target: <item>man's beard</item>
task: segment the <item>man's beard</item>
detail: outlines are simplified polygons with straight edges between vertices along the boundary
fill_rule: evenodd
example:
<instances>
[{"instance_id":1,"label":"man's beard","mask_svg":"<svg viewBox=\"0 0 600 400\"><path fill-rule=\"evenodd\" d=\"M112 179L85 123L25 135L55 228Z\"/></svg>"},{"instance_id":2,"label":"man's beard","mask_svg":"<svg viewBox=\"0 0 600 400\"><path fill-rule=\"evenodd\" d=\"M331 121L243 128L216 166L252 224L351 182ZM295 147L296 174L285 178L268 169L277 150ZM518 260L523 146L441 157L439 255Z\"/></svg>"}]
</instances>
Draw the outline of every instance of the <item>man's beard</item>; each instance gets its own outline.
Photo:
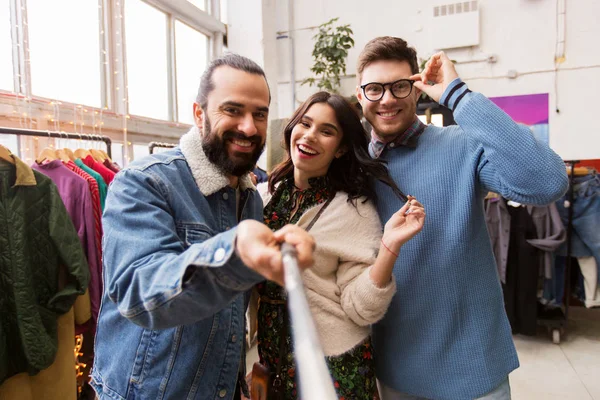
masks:
<instances>
[{"instance_id":1,"label":"man's beard","mask_svg":"<svg viewBox=\"0 0 600 400\"><path fill-rule=\"evenodd\" d=\"M253 170L264 148L264 144L261 142L261 138L257 135L249 137L239 133L231 131L224 132L222 137L212 133L211 126L209 119L205 117L203 128L202 147L209 161L215 165L225 174L239 177ZM238 153L234 156L230 155L225 142L232 139L238 139L252 142L255 146L254 152L249 153Z\"/></svg>"}]
</instances>

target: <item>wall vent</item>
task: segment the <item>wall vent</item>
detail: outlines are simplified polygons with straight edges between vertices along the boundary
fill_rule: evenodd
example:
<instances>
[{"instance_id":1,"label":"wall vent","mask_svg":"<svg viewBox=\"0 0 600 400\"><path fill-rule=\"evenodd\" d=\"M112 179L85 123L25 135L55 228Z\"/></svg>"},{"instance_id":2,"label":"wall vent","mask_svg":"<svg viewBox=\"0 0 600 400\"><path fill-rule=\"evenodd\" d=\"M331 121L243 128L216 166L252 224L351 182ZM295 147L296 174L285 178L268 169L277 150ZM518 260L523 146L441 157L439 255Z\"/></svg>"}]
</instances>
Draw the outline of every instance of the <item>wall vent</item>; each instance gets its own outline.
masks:
<instances>
[{"instance_id":1,"label":"wall vent","mask_svg":"<svg viewBox=\"0 0 600 400\"><path fill-rule=\"evenodd\" d=\"M473 46L479 45L479 5L477 0L440 4L433 7L431 25L431 35L432 47L438 50Z\"/></svg>"},{"instance_id":2,"label":"wall vent","mask_svg":"<svg viewBox=\"0 0 600 400\"><path fill-rule=\"evenodd\" d=\"M434 17L437 17L451 15L478 11L478 1L465 1L467 2L462 2L440 5L433 7L433 13Z\"/></svg>"}]
</instances>

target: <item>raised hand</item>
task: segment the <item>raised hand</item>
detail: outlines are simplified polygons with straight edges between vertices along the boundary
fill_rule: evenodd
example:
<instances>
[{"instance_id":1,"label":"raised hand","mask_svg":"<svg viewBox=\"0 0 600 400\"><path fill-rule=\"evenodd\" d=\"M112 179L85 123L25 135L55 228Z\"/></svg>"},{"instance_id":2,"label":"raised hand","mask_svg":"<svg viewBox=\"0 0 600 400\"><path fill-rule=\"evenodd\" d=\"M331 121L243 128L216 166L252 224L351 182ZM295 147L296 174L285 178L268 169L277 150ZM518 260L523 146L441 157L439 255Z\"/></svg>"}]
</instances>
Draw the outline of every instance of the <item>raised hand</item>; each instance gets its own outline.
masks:
<instances>
[{"instance_id":1,"label":"raised hand","mask_svg":"<svg viewBox=\"0 0 600 400\"><path fill-rule=\"evenodd\" d=\"M238 226L236 245L236 252L245 265L266 278L283 286L284 280L282 257L280 250L280 244L284 242L290 243L296 247L298 264L302 270L313 265L313 254L315 247L314 238L303 229L294 225L287 225L273 233L265 224L252 220L243 220Z\"/></svg>"},{"instance_id":2,"label":"raised hand","mask_svg":"<svg viewBox=\"0 0 600 400\"><path fill-rule=\"evenodd\" d=\"M444 52L435 53L426 64L424 69L421 73L413 75L408 79L415 80L414 86L425 93L435 101L439 103L439 101L442 95L451 82L458 77L454 64L446 55Z\"/></svg>"}]
</instances>

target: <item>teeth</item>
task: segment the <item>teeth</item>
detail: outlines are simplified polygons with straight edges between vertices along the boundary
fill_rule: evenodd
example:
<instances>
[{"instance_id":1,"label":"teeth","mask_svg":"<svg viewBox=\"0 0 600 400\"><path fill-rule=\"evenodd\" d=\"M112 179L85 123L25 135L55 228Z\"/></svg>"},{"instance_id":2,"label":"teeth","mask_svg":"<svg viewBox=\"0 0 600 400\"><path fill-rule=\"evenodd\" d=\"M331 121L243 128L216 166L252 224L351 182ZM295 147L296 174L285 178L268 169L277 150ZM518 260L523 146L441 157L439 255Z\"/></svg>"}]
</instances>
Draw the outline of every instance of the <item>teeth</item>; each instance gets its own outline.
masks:
<instances>
[{"instance_id":1,"label":"teeth","mask_svg":"<svg viewBox=\"0 0 600 400\"><path fill-rule=\"evenodd\" d=\"M301 144L302 145L299 145L300 150L302 150L302 151L312 155L316 155L317 153L317 152Z\"/></svg>"},{"instance_id":2,"label":"teeth","mask_svg":"<svg viewBox=\"0 0 600 400\"><path fill-rule=\"evenodd\" d=\"M399 112L397 111L395 112L380 113L381 116L386 117L392 117L394 116Z\"/></svg>"},{"instance_id":3,"label":"teeth","mask_svg":"<svg viewBox=\"0 0 600 400\"><path fill-rule=\"evenodd\" d=\"M252 142L245 140L239 140L236 139L232 140L232 142L237 145L243 147L250 147L252 144Z\"/></svg>"}]
</instances>

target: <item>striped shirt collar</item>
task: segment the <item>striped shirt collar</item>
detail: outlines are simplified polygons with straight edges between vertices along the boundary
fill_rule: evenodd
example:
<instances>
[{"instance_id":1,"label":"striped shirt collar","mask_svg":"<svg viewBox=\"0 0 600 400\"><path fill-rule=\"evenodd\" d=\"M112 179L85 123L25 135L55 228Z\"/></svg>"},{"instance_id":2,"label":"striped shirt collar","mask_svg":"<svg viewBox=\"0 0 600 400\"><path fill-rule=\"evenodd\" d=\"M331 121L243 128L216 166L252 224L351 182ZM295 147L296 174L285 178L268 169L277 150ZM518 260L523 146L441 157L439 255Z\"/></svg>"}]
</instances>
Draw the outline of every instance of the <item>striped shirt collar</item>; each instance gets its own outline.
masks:
<instances>
[{"instance_id":1,"label":"striped shirt collar","mask_svg":"<svg viewBox=\"0 0 600 400\"><path fill-rule=\"evenodd\" d=\"M385 140L376 134L374 130L372 130L371 139L369 146L369 152L372 158L378 158L382 153L384 149L388 147L393 148L403 146L411 148L416 148L419 137L422 134L426 127L417 116L413 124L402 133L398 135L391 140Z\"/></svg>"}]
</instances>

